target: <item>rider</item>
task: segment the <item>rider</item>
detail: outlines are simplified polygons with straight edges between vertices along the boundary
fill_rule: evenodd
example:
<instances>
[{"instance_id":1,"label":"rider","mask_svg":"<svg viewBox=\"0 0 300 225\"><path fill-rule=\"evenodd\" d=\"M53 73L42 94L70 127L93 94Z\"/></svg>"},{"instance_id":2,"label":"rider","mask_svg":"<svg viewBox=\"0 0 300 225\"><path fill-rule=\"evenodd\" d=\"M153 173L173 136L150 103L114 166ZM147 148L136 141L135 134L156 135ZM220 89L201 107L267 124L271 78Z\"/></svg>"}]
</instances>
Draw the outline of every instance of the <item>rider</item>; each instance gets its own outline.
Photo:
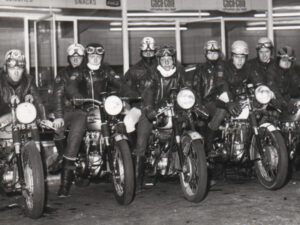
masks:
<instances>
[{"instance_id":1,"label":"rider","mask_svg":"<svg viewBox=\"0 0 300 225\"><path fill-rule=\"evenodd\" d=\"M86 113L80 110L71 108L71 98L83 98L79 91L83 76L83 64L85 53L85 49L81 44L75 43L68 46L67 52L69 65L60 71L55 80L54 94L57 100L57 105L60 105L59 109L55 113L55 119L53 123L54 128L56 128L54 140L59 153L59 159L63 158L61 177L61 184L59 188L58 195L60 197L65 197L69 196L69 192L73 176L74 162L80 147L81 141L84 135L86 127ZM65 146L65 129L69 129L66 149ZM57 167L57 163L52 166Z\"/></svg>"},{"instance_id":2,"label":"rider","mask_svg":"<svg viewBox=\"0 0 300 225\"><path fill-rule=\"evenodd\" d=\"M136 169L137 189L141 188L143 181L143 173L145 158L145 153L149 137L151 133L152 129L152 121L155 117L158 112L158 107L166 101L169 97L173 89L177 89L184 86L183 78L184 76L184 71L180 64L176 64L175 53L175 49L170 46L165 46L157 50L156 57L158 64L151 77L147 77L147 81L145 83L145 89L143 101L142 114L139 120L137 127L137 140L136 147L134 151L134 154L136 158Z\"/></svg>"},{"instance_id":3,"label":"rider","mask_svg":"<svg viewBox=\"0 0 300 225\"><path fill-rule=\"evenodd\" d=\"M141 60L131 67L125 74L125 78L126 84L130 86L139 96L143 96L144 91L147 87L147 83L153 79L152 77L157 66L157 61L155 57L155 50L156 50L154 38L150 37L144 37L141 42L140 46L140 50ZM129 115L125 118L131 122L131 126L127 126L127 131L130 138L130 141L133 147L136 138L135 135L136 134L135 129L135 125L137 121L136 119L129 119ZM141 102L138 103L133 105L133 106L137 107L135 111L136 111L136 115L141 115L140 110L136 110L141 107ZM132 114L130 114L137 118L139 117Z\"/></svg>"},{"instance_id":4,"label":"rider","mask_svg":"<svg viewBox=\"0 0 300 225\"><path fill-rule=\"evenodd\" d=\"M8 51L5 55L3 71L1 72L0 83L1 81L0 92L0 113L1 119L11 120L10 109L10 105L14 103L27 102L33 102L37 108L38 114L43 123L47 123L45 109L36 87L31 76L25 73L25 57L22 51L17 49L13 49ZM9 120L4 122L10 122Z\"/></svg>"}]
</instances>

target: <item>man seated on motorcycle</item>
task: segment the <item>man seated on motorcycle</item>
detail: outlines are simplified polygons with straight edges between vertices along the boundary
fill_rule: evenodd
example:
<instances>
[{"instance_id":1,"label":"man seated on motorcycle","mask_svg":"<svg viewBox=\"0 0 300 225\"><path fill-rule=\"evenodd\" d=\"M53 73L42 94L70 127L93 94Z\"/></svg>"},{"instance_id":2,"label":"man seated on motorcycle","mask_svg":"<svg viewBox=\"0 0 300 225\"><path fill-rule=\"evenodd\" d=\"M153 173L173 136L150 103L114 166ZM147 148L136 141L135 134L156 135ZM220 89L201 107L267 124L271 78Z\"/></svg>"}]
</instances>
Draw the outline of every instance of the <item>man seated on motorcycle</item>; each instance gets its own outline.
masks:
<instances>
[{"instance_id":1,"label":"man seated on motorcycle","mask_svg":"<svg viewBox=\"0 0 300 225\"><path fill-rule=\"evenodd\" d=\"M69 192L73 176L74 165L86 128L86 113L79 109L74 109L71 104L72 98L82 98L82 94L80 92L80 85L83 79L83 62L85 54L85 49L81 44L75 43L68 47L67 52L69 65L60 71L55 80L54 97L55 95L55 105L59 106L55 112L54 110L55 118L52 125L56 128L54 140L59 153L58 159L54 165L52 165L53 170L56 170L59 166L61 159L63 159L62 161L61 184L57 193L59 197L65 197L69 196ZM65 147L65 129L69 130L66 148Z\"/></svg>"},{"instance_id":2,"label":"man seated on motorcycle","mask_svg":"<svg viewBox=\"0 0 300 225\"><path fill-rule=\"evenodd\" d=\"M16 49L12 49L5 54L3 71L1 73L0 82L1 80L0 93L0 119L1 123L7 123L11 122L10 107L13 104L17 104L23 102L32 102L37 108L39 118L42 120L42 123L49 124L49 121L46 120L46 115L44 106L40 97L37 89L31 76L25 73L25 56L21 50ZM4 118L4 122L2 118Z\"/></svg>"},{"instance_id":3,"label":"man seated on motorcycle","mask_svg":"<svg viewBox=\"0 0 300 225\"><path fill-rule=\"evenodd\" d=\"M155 45L155 40L151 37L144 37L141 42L140 46L140 50L141 60L131 67L125 74L125 80L126 84L130 86L137 94L139 96L143 97L144 90L146 89L148 83L153 79L152 77L157 66L157 61L155 57L156 46ZM126 126L130 141L132 147L134 146L136 139L135 134L136 136L135 126L138 121L138 119L141 114L140 107L141 109L141 102L136 103L131 106L136 107L134 111L133 107L131 111L125 118L125 124L129 124Z\"/></svg>"},{"instance_id":4,"label":"man seated on motorcycle","mask_svg":"<svg viewBox=\"0 0 300 225\"><path fill-rule=\"evenodd\" d=\"M158 64L154 72L151 76L149 80L145 83L145 91L143 97L142 115L139 120L137 127L137 141L135 150L134 150L136 170L136 180L137 189L141 189L143 182L143 177L145 157L145 153L147 146L149 137L152 131L152 122L155 118L158 112L159 107L169 98L173 90L178 90L179 88L184 86L183 78L184 76L184 71L181 65L176 63L176 58L175 49L169 46L165 46L157 50L156 57Z\"/></svg>"},{"instance_id":5,"label":"man seated on motorcycle","mask_svg":"<svg viewBox=\"0 0 300 225\"><path fill-rule=\"evenodd\" d=\"M274 76L274 81L279 92L282 98L282 107L287 113L292 114L296 113L297 109L297 106L290 102L291 98L296 98L300 97L300 77L296 74L294 66L294 62L296 58L294 50L290 46L286 46L279 49L277 56L277 73L275 77Z\"/></svg>"},{"instance_id":6,"label":"man seated on motorcycle","mask_svg":"<svg viewBox=\"0 0 300 225\"><path fill-rule=\"evenodd\" d=\"M199 101L206 107L209 113L210 117L210 123L208 124L208 128L206 132L206 151L210 150L212 147L215 134L218 129L218 127L222 121L226 110L216 106L217 96L224 91L226 84L224 80L224 62L221 57L220 47L218 42L214 40L208 40L204 47L206 62L197 65L194 72L192 84L195 91L200 99Z\"/></svg>"}]
</instances>

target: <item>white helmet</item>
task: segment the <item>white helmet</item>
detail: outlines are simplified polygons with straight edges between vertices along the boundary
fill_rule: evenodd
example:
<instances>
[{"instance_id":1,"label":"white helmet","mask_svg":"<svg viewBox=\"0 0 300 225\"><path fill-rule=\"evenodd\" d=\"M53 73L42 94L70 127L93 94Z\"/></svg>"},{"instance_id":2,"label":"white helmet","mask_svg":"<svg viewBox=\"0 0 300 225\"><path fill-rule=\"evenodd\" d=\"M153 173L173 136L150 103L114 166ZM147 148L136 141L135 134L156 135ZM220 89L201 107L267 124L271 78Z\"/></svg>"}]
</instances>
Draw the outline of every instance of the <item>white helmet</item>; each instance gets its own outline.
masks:
<instances>
[{"instance_id":1,"label":"white helmet","mask_svg":"<svg viewBox=\"0 0 300 225\"><path fill-rule=\"evenodd\" d=\"M84 56L85 54L85 50L84 46L80 45L82 44L75 43L73 44L72 44L68 47L67 52L68 56L72 56L76 54L79 56Z\"/></svg>"},{"instance_id":2,"label":"white helmet","mask_svg":"<svg viewBox=\"0 0 300 225\"><path fill-rule=\"evenodd\" d=\"M154 51L155 49L155 42L154 38L150 37L144 37L141 42L140 49L143 51L149 50Z\"/></svg>"},{"instance_id":3,"label":"white helmet","mask_svg":"<svg viewBox=\"0 0 300 225\"><path fill-rule=\"evenodd\" d=\"M244 55L248 55L249 53L249 49L248 45L245 41L239 40L238 40L234 42L231 47L231 51L233 54Z\"/></svg>"},{"instance_id":4,"label":"white helmet","mask_svg":"<svg viewBox=\"0 0 300 225\"><path fill-rule=\"evenodd\" d=\"M220 51L220 47L218 42L215 40L209 40L209 42L208 40L204 46L204 50L207 51Z\"/></svg>"}]
</instances>

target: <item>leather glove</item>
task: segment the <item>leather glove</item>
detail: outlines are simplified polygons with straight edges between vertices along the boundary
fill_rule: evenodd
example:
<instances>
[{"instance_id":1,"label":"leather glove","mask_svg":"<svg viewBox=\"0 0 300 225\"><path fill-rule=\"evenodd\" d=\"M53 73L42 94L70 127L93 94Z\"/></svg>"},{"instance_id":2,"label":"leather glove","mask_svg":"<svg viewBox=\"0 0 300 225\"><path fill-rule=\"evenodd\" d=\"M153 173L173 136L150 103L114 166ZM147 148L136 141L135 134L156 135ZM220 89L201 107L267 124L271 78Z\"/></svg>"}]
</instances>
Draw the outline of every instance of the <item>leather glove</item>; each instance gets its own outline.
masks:
<instances>
[{"instance_id":1,"label":"leather glove","mask_svg":"<svg viewBox=\"0 0 300 225\"><path fill-rule=\"evenodd\" d=\"M287 106L287 111L288 113L293 115L294 114L298 111L298 107L292 103L288 103Z\"/></svg>"},{"instance_id":2,"label":"leather glove","mask_svg":"<svg viewBox=\"0 0 300 225\"><path fill-rule=\"evenodd\" d=\"M147 118L151 121L155 119L157 114L156 110L152 109L148 109L150 110L147 110L146 115Z\"/></svg>"},{"instance_id":3,"label":"leather glove","mask_svg":"<svg viewBox=\"0 0 300 225\"><path fill-rule=\"evenodd\" d=\"M242 111L242 109L239 103L237 102L228 102L227 104L226 102L226 107L229 112L232 116L238 116Z\"/></svg>"},{"instance_id":4,"label":"leather glove","mask_svg":"<svg viewBox=\"0 0 300 225\"><path fill-rule=\"evenodd\" d=\"M271 104L275 109L280 110L282 109L282 105L279 100L274 98L275 99L272 99L270 103L271 103Z\"/></svg>"},{"instance_id":5,"label":"leather glove","mask_svg":"<svg viewBox=\"0 0 300 225\"><path fill-rule=\"evenodd\" d=\"M58 128L60 128L64 126L64 119L62 118L56 118L53 122L53 127L57 129Z\"/></svg>"},{"instance_id":6,"label":"leather glove","mask_svg":"<svg viewBox=\"0 0 300 225\"><path fill-rule=\"evenodd\" d=\"M32 95L31 94L27 94L29 95L26 95L24 99L26 103L27 102L33 103L34 99Z\"/></svg>"},{"instance_id":7,"label":"leather glove","mask_svg":"<svg viewBox=\"0 0 300 225\"><path fill-rule=\"evenodd\" d=\"M195 108L195 113L196 113L198 117L202 117L204 119L208 119L209 115L209 113L207 109L204 105L196 105Z\"/></svg>"},{"instance_id":8,"label":"leather glove","mask_svg":"<svg viewBox=\"0 0 300 225\"><path fill-rule=\"evenodd\" d=\"M20 100L18 96L16 95L12 95L10 100L12 105L19 104L20 102Z\"/></svg>"}]
</instances>

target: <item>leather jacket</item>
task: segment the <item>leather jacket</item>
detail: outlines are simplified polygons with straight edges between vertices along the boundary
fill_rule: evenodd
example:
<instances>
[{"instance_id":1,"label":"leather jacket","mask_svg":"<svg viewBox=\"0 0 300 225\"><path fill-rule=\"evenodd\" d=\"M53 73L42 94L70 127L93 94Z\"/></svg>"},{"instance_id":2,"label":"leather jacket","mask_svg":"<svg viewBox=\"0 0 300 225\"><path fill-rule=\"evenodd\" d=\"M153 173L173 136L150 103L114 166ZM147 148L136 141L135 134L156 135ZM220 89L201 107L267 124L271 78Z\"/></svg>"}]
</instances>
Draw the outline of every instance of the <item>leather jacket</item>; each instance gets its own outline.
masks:
<instances>
[{"instance_id":1,"label":"leather jacket","mask_svg":"<svg viewBox=\"0 0 300 225\"><path fill-rule=\"evenodd\" d=\"M217 62L208 61L204 63L200 64L197 65L192 79L192 84L194 89L197 93L198 96L204 103L214 101L216 100L216 96L222 93L226 88L226 83L224 80L224 61L222 60L215 61Z\"/></svg>"},{"instance_id":2,"label":"leather jacket","mask_svg":"<svg viewBox=\"0 0 300 225\"><path fill-rule=\"evenodd\" d=\"M7 74L3 71L1 74L1 78L0 95L1 99L0 100L0 114L1 116L5 114L10 113L10 100L13 95L17 95L20 100L20 102L24 102L24 100L25 96L29 94L33 96L34 102L32 103L36 106L39 118L43 120L47 118L46 117L45 109L38 91L30 75L25 75L17 86L14 86L9 83L6 78Z\"/></svg>"}]
</instances>

